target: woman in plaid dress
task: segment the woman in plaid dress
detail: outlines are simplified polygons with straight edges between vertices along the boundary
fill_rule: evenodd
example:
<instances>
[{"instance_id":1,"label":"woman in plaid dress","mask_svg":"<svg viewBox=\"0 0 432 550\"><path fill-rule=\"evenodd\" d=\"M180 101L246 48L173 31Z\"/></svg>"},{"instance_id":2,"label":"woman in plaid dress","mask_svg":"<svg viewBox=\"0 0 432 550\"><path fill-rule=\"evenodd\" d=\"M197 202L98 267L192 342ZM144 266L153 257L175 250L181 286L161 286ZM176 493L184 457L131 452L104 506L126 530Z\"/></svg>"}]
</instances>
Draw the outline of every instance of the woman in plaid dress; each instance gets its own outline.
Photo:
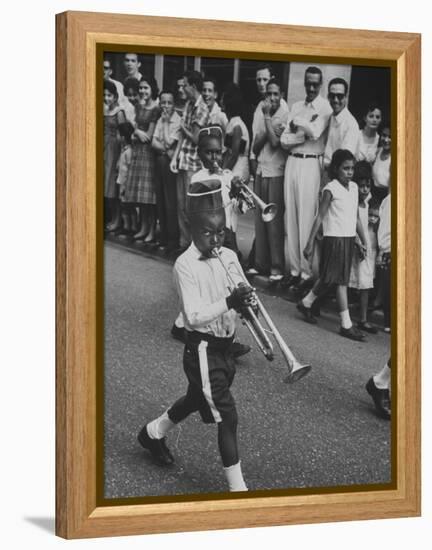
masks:
<instances>
[{"instance_id":1,"label":"woman in plaid dress","mask_svg":"<svg viewBox=\"0 0 432 550\"><path fill-rule=\"evenodd\" d=\"M154 154L151 147L152 137L159 114L159 108L156 99L158 92L156 81L152 76L143 76L139 84L139 100L135 108L136 116L135 120L136 126L133 136L132 157L125 189L125 202L135 204L139 209L139 231L134 235L134 239L149 242L154 240L155 233L156 211L155 171L154 160Z\"/></svg>"}]
</instances>

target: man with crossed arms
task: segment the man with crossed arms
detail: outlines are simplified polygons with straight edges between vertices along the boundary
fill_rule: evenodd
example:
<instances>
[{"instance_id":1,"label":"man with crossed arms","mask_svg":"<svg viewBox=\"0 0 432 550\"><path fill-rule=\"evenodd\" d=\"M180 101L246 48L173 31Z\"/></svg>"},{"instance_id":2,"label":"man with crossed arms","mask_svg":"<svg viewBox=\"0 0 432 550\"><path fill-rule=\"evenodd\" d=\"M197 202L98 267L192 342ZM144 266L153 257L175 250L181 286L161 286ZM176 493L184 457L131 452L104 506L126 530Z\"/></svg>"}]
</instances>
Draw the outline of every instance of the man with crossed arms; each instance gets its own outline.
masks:
<instances>
[{"instance_id":1,"label":"man with crossed arms","mask_svg":"<svg viewBox=\"0 0 432 550\"><path fill-rule=\"evenodd\" d=\"M285 194L285 220L287 257L289 265L290 275L287 282L287 286L293 286L300 291L306 289L308 282L312 275L309 263L302 254L307 242L318 206L320 186L327 129L332 111L329 102L319 94L323 80L322 71L316 67L308 67L305 72L304 83L306 94L305 100L293 104L287 126L280 139L282 147L289 151L285 170L284 190Z\"/></svg>"}]
</instances>

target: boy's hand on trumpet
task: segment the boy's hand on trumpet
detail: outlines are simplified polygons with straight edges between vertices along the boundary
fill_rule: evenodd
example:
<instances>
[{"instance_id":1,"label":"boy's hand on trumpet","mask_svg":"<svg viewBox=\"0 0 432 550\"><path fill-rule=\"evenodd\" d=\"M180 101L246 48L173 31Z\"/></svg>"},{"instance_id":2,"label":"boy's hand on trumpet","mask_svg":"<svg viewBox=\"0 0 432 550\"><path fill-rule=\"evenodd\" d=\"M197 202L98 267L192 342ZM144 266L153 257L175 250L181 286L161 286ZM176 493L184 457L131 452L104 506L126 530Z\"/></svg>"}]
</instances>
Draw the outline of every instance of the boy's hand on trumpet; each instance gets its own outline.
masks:
<instances>
[{"instance_id":1,"label":"boy's hand on trumpet","mask_svg":"<svg viewBox=\"0 0 432 550\"><path fill-rule=\"evenodd\" d=\"M226 299L228 309L235 309L236 311L240 311L243 309L253 305L254 303L254 289L242 281L231 293Z\"/></svg>"}]
</instances>

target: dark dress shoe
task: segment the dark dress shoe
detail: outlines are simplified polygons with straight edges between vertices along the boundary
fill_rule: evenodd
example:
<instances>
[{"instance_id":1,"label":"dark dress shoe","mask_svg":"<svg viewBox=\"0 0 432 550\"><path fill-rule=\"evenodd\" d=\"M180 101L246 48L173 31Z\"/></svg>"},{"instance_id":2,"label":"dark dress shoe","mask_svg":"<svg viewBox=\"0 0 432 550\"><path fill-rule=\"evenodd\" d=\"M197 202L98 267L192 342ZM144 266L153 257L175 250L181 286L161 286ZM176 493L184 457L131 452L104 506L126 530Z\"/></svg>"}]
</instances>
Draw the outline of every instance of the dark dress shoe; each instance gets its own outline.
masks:
<instances>
[{"instance_id":1,"label":"dark dress shoe","mask_svg":"<svg viewBox=\"0 0 432 550\"><path fill-rule=\"evenodd\" d=\"M377 388L374 381L372 376L368 381L365 387L368 393L372 398L374 402L376 410L380 417L390 420L391 416L389 389L381 389Z\"/></svg>"},{"instance_id":2,"label":"dark dress shoe","mask_svg":"<svg viewBox=\"0 0 432 550\"><path fill-rule=\"evenodd\" d=\"M374 326L367 322L358 322L357 327L361 330L367 332L371 334L376 334L378 331L377 327Z\"/></svg>"},{"instance_id":3,"label":"dark dress shoe","mask_svg":"<svg viewBox=\"0 0 432 550\"><path fill-rule=\"evenodd\" d=\"M186 333L185 328L179 327L177 327L174 323L171 329L171 333L172 337L181 342L185 344L186 342Z\"/></svg>"},{"instance_id":4,"label":"dark dress shoe","mask_svg":"<svg viewBox=\"0 0 432 550\"><path fill-rule=\"evenodd\" d=\"M321 316L321 310L320 299L318 298L317 300L316 298L311 307L312 316L319 317Z\"/></svg>"},{"instance_id":5,"label":"dark dress shoe","mask_svg":"<svg viewBox=\"0 0 432 550\"><path fill-rule=\"evenodd\" d=\"M251 347L249 345L245 345L238 342L233 342L230 349L234 358L237 358L242 356L250 352L251 351Z\"/></svg>"},{"instance_id":6,"label":"dark dress shoe","mask_svg":"<svg viewBox=\"0 0 432 550\"><path fill-rule=\"evenodd\" d=\"M162 465L166 465L167 466L173 464L174 459L171 453L166 445L165 438L159 439L153 439L148 435L147 426L146 424L139 433L137 437L138 441L143 448L147 449L156 461Z\"/></svg>"},{"instance_id":7,"label":"dark dress shoe","mask_svg":"<svg viewBox=\"0 0 432 550\"><path fill-rule=\"evenodd\" d=\"M297 285L301 279L300 276L289 275L289 276L284 277L280 283L281 286L285 288L289 288Z\"/></svg>"},{"instance_id":8,"label":"dark dress shoe","mask_svg":"<svg viewBox=\"0 0 432 550\"><path fill-rule=\"evenodd\" d=\"M339 332L341 336L345 337L352 340L361 342L365 341L365 336L363 333L352 326L348 329L341 327Z\"/></svg>"},{"instance_id":9,"label":"dark dress shoe","mask_svg":"<svg viewBox=\"0 0 432 550\"><path fill-rule=\"evenodd\" d=\"M316 324L317 322L316 318L314 317L312 313L311 308L306 307L301 300L297 303L297 310L302 313L304 320L310 324Z\"/></svg>"},{"instance_id":10,"label":"dark dress shoe","mask_svg":"<svg viewBox=\"0 0 432 550\"><path fill-rule=\"evenodd\" d=\"M300 294L304 295L311 290L310 289L313 287L314 282L312 278L306 279L299 278L299 280L297 283L293 285L292 290L295 292L302 293Z\"/></svg>"}]
</instances>

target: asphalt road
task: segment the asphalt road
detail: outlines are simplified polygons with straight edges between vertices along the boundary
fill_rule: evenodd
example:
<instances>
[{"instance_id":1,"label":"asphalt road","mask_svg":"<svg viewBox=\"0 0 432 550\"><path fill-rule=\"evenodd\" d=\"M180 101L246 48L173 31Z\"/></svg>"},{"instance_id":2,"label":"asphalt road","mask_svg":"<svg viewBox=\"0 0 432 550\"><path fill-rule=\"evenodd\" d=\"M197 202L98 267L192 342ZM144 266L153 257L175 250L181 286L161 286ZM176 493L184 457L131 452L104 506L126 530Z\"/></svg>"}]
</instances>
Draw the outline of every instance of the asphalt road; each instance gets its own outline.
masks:
<instances>
[{"instance_id":1,"label":"asphalt road","mask_svg":"<svg viewBox=\"0 0 432 550\"><path fill-rule=\"evenodd\" d=\"M232 391L237 403L239 418L238 438L244 476L250 490L346 486L346 485L387 483L391 480L390 440L391 423L377 417L371 400L364 388L367 379L380 368L389 355L390 337L383 333L369 336L367 343L355 343L339 336L337 318L331 313L325 313L314 327L301 320L293 304L267 294L260 298L285 340L300 361L310 363L314 368L309 376L293 385L283 384L287 369L280 355L270 364L256 348L239 361ZM161 413L186 390L186 381L182 367L182 344L172 339L169 332L177 311L177 299L172 283L172 265L164 260L129 251L109 242L105 250L105 498L116 498L225 492L226 486L217 447L215 426L204 425L196 414L170 432L167 441L177 461L169 468L158 467L136 441L136 435L144 424ZM241 341L254 345L248 331L240 325L238 333Z\"/></svg>"}]
</instances>

